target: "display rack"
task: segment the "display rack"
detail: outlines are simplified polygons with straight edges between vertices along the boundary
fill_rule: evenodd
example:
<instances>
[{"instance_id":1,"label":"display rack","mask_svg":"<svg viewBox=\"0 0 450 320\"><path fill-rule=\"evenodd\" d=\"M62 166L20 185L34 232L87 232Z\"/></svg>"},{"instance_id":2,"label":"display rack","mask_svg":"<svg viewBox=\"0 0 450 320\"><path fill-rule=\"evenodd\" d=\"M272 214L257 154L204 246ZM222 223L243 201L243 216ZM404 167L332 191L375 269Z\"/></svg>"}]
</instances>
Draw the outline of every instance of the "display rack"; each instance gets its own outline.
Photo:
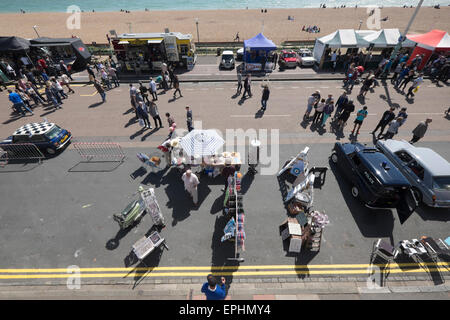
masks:
<instances>
[{"instance_id":1,"label":"display rack","mask_svg":"<svg viewBox=\"0 0 450 320\"><path fill-rule=\"evenodd\" d=\"M234 176L230 176L227 190L226 191L224 205L224 212L230 219L224 230L225 235L222 237L222 241L229 240L234 240L234 256L227 259L229 260L242 262L245 260L239 255L245 251L245 214L243 208L241 189L241 180L238 176L240 172L235 172Z\"/></svg>"}]
</instances>

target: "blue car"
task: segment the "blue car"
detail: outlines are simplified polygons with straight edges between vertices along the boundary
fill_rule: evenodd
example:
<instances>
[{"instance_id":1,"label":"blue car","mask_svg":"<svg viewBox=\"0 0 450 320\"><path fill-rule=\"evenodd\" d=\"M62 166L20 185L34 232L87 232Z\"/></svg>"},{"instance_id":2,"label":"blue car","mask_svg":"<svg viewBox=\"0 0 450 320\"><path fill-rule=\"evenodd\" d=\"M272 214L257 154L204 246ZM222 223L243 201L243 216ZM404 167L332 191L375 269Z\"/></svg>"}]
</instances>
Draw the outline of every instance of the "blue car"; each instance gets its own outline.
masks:
<instances>
[{"instance_id":1,"label":"blue car","mask_svg":"<svg viewBox=\"0 0 450 320\"><path fill-rule=\"evenodd\" d=\"M351 184L351 193L353 197L359 200L366 206L373 209L388 209L393 208L397 209L401 224L410 216L417 206L417 202L412 191L412 187L410 183L391 161L381 152L375 148L370 148L358 143L336 143L331 154L331 161L338 167L345 177Z\"/></svg>"},{"instance_id":2,"label":"blue car","mask_svg":"<svg viewBox=\"0 0 450 320\"><path fill-rule=\"evenodd\" d=\"M54 155L57 151L62 149L68 144L72 137L71 132L56 125L57 124L46 122L40 123L30 123L23 126L15 131L12 136L9 137L0 143L1 148L6 151L13 151L14 149L10 147L16 144L34 144L39 150L48 155Z\"/></svg>"}]
</instances>

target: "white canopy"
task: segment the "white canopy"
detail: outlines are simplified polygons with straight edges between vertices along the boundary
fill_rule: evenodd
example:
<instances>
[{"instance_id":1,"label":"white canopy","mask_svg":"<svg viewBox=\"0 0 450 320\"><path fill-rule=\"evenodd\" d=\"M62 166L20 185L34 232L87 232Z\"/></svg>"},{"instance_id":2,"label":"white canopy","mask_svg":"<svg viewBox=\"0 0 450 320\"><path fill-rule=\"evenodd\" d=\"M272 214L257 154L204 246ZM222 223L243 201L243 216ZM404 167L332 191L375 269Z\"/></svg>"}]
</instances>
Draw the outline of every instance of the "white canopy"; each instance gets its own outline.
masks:
<instances>
[{"instance_id":1,"label":"white canopy","mask_svg":"<svg viewBox=\"0 0 450 320\"><path fill-rule=\"evenodd\" d=\"M381 29L383 30L375 31L365 36L364 35L364 39L375 47L381 48L390 47L394 47L396 46L401 35L399 29ZM407 39L402 43L402 47L415 47L415 43L412 41Z\"/></svg>"},{"instance_id":2,"label":"white canopy","mask_svg":"<svg viewBox=\"0 0 450 320\"><path fill-rule=\"evenodd\" d=\"M369 43L365 40L362 35L357 33L354 29L339 29L333 33L323 37L317 39L320 43L327 45L331 48L347 48L364 47L368 47Z\"/></svg>"}]
</instances>

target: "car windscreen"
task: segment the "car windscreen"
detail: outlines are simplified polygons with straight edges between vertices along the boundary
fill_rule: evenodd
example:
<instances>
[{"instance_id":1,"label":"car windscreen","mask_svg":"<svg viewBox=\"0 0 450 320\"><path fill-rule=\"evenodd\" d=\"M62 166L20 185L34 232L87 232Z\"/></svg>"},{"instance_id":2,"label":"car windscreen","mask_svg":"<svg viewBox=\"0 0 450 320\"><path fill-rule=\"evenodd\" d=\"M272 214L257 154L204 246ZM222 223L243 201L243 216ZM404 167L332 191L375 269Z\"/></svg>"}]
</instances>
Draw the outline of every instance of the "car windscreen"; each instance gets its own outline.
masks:
<instances>
[{"instance_id":1,"label":"car windscreen","mask_svg":"<svg viewBox=\"0 0 450 320\"><path fill-rule=\"evenodd\" d=\"M231 55L223 55L222 58L227 61L232 59L234 57Z\"/></svg>"},{"instance_id":2,"label":"car windscreen","mask_svg":"<svg viewBox=\"0 0 450 320\"><path fill-rule=\"evenodd\" d=\"M436 189L441 189L450 191L450 176L441 176L439 177L433 177L433 188Z\"/></svg>"},{"instance_id":3,"label":"car windscreen","mask_svg":"<svg viewBox=\"0 0 450 320\"><path fill-rule=\"evenodd\" d=\"M301 56L304 57L310 57L313 55L310 53L302 53Z\"/></svg>"},{"instance_id":4,"label":"car windscreen","mask_svg":"<svg viewBox=\"0 0 450 320\"><path fill-rule=\"evenodd\" d=\"M46 133L45 134L50 140L53 139L59 135L62 131L61 127L55 126Z\"/></svg>"},{"instance_id":5,"label":"car windscreen","mask_svg":"<svg viewBox=\"0 0 450 320\"><path fill-rule=\"evenodd\" d=\"M296 57L295 53L287 53L283 55L285 56L283 57L288 58L295 58Z\"/></svg>"}]
</instances>

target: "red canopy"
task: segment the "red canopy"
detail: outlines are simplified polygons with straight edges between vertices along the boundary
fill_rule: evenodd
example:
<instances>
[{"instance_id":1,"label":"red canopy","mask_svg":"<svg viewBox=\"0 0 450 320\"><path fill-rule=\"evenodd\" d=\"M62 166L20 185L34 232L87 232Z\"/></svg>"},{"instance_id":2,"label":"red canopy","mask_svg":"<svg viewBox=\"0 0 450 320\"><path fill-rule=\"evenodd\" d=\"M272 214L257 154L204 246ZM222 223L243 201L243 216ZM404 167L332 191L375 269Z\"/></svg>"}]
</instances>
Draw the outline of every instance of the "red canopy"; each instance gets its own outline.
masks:
<instances>
[{"instance_id":1,"label":"red canopy","mask_svg":"<svg viewBox=\"0 0 450 320\"><path fill-rule=\"evenodd\" d=\"M414 35L407 35L408 39L418 43L418 46L429 50L440 49L450 49L450 37L446 31L438 30L436 29L424 34Z\"/></svg>"}]
</instances>

